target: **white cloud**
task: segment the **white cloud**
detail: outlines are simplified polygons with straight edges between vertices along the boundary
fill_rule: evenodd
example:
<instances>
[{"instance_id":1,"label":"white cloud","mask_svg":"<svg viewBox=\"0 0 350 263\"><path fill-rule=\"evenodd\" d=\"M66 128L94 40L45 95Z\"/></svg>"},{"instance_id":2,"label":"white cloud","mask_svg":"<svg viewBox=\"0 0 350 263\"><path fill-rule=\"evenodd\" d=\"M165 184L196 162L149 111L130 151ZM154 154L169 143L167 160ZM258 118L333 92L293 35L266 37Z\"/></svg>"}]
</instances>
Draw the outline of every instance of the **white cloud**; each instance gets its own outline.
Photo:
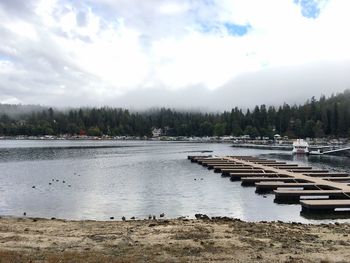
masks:
<instances>
[{"instance_id":1,"label":"white cloud","mask_svg":"<svg viewBox=\"0 0 350 263\"><path fill-rule=\"evenodd\" d=\"M181 40L165 40L159 41L154 44L154 56L156 60L155 66L156 68L155 81L159 81L164 86L170 87L173 89L186 87L189 85L194 85L201 84L210 89L214 89L219 87L236 76L244 72L254 71L258 69L258 64L251 60L247 55L251 50L245 44L243 40L232 37L228 37L219 38L211 35L207 36L199 33L194 33L189 36Z\"/></svg>"},{"instance_id":2,"label":"white cloud","mask_svg":"<svg viewBox=\"0 0 350 263\"><path fill-rule=\"evenodd\" d=\"M0 99L0 103L5 104L20 104L22 103L18 98L5 96L1 96Z\"/></svg>"},{"instance_id":3,"label":"white cloud","mask_svg":"<svg viewBox=\"0 0 350 263\"><path fill-rule=\"evenodd\" d=\"M189 5L185 3L178 3L174 1L173 2L169 2L161 3L161 4L158 9L161 14L168 15L180 14L185 12L188 11L189 7Z\"/></svg>"},{"instance_id":4,"label":"white cloud","mask_svg":"<svg viewBox=\"0 0 350 263\"><path fill-rule=\"evenodd\" d=\"M350 2L346 0L319 0L320 15L316 18L306 18L302 14L300 5L295 4L293 0L224 0L202 1L169 0L129 1L95 0L85 1L33 0L35 4L28 5L33 16L13 17L6 9L9 4L0 5L0 17L3 22L0 26L0 36L3 41L0 45L0 96L13 96L27 103L65 103L84 104L83 99L79 101L79 96L85 98L90 97L99 103L139 89L167 89L172 91L200 86L204 89L217 90L229 83L234 83L232 89L239 93L241 83L234 80L247 73L253 75L267 69L296 68L306 65L328 63L344 63L350 60L350 37L347 27L350 23L350 17L346 14L350 7ZM251 25L248 34L241 36L229 35L224 23ZM272 84L270 78L264 83L257 83L256 89ZM11 5L11 12L16 9ZM2 60L1 55L7 58Z\"/></svg>"},{"instance_id":5,"label":"white cloud","mask_svg":"<svg viewBox=\"0 0 350 263\"><path fill-rule=\"evenodd\" d=\"M27 38L31 40L37 40L38 38L35 28L29 23L22 21L16 21L14 22L5 24L5 27L12 32L20 37L25 38Z\"/></svg>"},{"instance_id":6,"label":"white cloud","mask_svg":"<svg viewBox=\"0 0 350 263\"><path fill-rule=\"evenodd\" d=\"M15 70L13 63L9 61L5 60L1 61L0 62L0 74L4 75L14 72Z\"/></svg>"}]
</instances>

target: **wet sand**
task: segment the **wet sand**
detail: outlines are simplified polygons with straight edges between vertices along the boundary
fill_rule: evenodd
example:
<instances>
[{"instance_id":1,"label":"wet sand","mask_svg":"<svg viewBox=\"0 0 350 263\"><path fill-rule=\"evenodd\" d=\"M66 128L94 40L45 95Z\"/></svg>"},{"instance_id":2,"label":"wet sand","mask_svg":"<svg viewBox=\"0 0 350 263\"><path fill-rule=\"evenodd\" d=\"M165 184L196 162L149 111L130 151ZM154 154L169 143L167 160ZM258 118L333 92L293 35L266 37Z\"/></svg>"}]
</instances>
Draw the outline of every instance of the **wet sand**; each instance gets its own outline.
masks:
<instances>
[{"instance_id":1,"label":"wet sand","mask_svg":"<svg viewBox=\"0 0 350 263\"><path fill-rule=\"evenodd\" d=\"M350 224L333 224L309 225L293 223L269 222L251 223L238 220L225 218L206 220L187 219L120 221L75 221L2 217L0 221L0 262L324 262L350 262Z\"/></svg>"}]
</instances>

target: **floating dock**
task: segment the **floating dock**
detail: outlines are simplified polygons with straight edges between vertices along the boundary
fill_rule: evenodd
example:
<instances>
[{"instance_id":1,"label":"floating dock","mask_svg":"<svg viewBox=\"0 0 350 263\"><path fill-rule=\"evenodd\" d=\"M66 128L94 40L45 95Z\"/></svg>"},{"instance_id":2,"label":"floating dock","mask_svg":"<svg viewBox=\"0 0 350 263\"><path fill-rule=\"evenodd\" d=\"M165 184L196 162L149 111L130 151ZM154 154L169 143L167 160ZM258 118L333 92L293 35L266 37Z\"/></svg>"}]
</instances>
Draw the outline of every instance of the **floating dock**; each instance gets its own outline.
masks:
<instances>
[{"instance_id":1,"label":"floating dock","mask_svg":"<svg viewBox=\"0 0 350 263\"><path fill-rule=\"evenodd\" d=\"M341 209L350 209L350 177L349 173L330 172L327 170L320 170L279 161L249 156L226 156L222 157L204 156L187 156L191 162L197 163L216 173L221 173L223 177L229 177L231 181L241 181L242 186L256 186L256 193L271 193L275 195L275 203L300 203L302 208L302 213L333 213Z\"/></svg>"},{"instance_id":2,"label":"floating dock","mask_svg":"<svg viewBox=\"0 0 350 263\"><path fill-rule=\"evenodd\" d=\"M319 155L344 155L342 154L349 156L350 151L350 147L349 146L345 147L336 149L329 150L321 152L320 151L316 152L314 152L314 154ZM311 154L313 153L311 152L310 152Z\"/></svg>"}]
</instances>

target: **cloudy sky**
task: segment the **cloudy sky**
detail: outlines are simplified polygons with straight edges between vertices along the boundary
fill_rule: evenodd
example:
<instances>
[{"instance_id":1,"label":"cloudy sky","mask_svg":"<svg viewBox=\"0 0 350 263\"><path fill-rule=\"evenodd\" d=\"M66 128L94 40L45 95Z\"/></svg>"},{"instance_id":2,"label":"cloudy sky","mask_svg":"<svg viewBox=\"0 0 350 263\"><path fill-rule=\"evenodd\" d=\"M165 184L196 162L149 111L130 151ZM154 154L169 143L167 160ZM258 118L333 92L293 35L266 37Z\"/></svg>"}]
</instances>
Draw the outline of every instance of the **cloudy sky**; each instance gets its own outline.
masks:
<instances>
[{"instance_id":1,"label":"cloudy sky","mask_svg":"<svg viewBox=\"0 0 350 263\"><path fill-rule=\"evenodd\" d=\"M107 105L134 108L161 106L210 109L229 109L235 106L248 107L257 104L274 104L302 102L314 95L318 98L322 94L328 95L350 88L350 15L350 1L344 0L147 0L0 0L0 103L15 103L66 106L96 106Z\"/></svg>"}]
</instances>

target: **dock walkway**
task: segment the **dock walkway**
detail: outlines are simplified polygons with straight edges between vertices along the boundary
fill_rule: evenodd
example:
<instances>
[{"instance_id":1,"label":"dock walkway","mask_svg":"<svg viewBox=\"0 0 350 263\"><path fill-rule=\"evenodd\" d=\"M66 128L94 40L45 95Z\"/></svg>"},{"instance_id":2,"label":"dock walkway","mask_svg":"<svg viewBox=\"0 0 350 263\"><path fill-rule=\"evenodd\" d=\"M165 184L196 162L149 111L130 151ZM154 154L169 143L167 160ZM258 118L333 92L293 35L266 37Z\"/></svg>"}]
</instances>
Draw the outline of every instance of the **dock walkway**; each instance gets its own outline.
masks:
<instances>
[{"instance_id":1,"label":"dock walkway","mask_svg":"<svg viewBox=\"0 0 350 263\"><path fill-rule=\"evenodd\" d=\"M343 148L331 150L325 151L321 153L323 154L330 154L342 152L346 151L350 151L350 147L346 147L344 148Z\"/></svg>"},{"instance_id":2,"label":"dock walkway","mask_svg":"<svg viewBox=\"0 0 350 263\"><path fill-rule=\"evenodd\" d=\"M302 212L309 213L333 212L337 209L350 209L350 175L346 173L332 173L326 170L315 170L310 167L301 167L295 164L288 164L284 162L248 156L226 156L222 157L200 156L187 156L191 161L203 165L209 169L213 169L216 173L221 172L223 177L230 177L230 181L237 181L241 180L243 186L256 186L256 193L273 193L275 196L275 202L280 203L300 203L302 207Z\"/></svg>"}]
</instances>

